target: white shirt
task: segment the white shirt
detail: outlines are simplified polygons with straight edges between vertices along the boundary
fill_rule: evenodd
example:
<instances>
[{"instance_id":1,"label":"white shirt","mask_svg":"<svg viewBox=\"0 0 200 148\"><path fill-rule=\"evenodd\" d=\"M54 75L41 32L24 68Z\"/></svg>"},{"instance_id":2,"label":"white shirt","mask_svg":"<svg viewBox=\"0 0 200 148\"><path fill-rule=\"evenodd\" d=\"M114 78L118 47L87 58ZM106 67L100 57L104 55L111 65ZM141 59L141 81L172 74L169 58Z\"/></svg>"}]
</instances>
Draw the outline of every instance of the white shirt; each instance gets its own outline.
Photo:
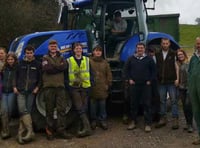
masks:
<instances>
[{"instance_id":1,"label":"white shirt","mask_svg":"<svg viewBox=\"0 0 200 148\"><path fill-rule=\"evenodd\" d=\"M163 59L164 61L166 59L168 52L169 51L162 51Z\"/></svg>"}]
</instances>

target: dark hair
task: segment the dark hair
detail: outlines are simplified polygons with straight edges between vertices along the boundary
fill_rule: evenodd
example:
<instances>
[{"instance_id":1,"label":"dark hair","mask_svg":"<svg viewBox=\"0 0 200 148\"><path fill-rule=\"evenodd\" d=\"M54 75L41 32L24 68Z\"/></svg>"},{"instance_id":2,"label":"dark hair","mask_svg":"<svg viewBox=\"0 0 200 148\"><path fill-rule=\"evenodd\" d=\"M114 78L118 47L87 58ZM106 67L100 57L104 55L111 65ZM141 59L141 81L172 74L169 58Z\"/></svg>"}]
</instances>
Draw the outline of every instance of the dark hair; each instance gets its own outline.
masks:
<instances>
[{"instance_id":1,"label":"dark hair","mask_svg":"<svg viewBox=\"0 0 200 148\"><path fill-rule=\"evenodd\" d=\"M81 43L79 42L74 42L72 45L72 50L73 50L78 46L79 46L83 47Z\"/></svg>"},{"instance_id":2,"label":"dark hair","mask_svg":"<svg viewBox=\"0 0 200 148\"><path fill-rule=\"evenodd\" d=\"M136 48L139 44L140 45L144 46L145 49L145 44L141 42L140 42L136 44Z\"/></svg>"},{"instance_id":3,"label":"dark hair","mask_svg":"<svg viewBox=\"0 0 200 148\"><path fill-rule=\"evenodd\" d=\"M93 49L93 51L96 50L102 51L103 50L101 46L100 45L96 45Z\"/></svg>"},{"instance_id":4,"label":"dark hair","mask_svg":"<svg viewBox=\"0 0 200 148\"><path fill-rule=\"evenodd\" d=\"M27 45L24 50L25 52L28 51L33 51L34 53L35 49L32 45Z\"/></svg>"},{"instance_id":5,"label":"dark hair","mask_svg":"<svg viewBox=\"0 0 200 148\"><path fill-rule=\"evenodd\" d=\"M120 11L116 11L114 14L115 17L121 17L121 12Z\"/></svg>"},{"instance_id":6,"label":"dark hair","mask_svg":"<svg viewBox=\"0 0 200 148\"><path fill-rule=\"evenodd\" d=\"M163 38L162 37L161 42L164 40L168 40L170 43L170 39L168 38Z\"/></svg>"}]
</instances>

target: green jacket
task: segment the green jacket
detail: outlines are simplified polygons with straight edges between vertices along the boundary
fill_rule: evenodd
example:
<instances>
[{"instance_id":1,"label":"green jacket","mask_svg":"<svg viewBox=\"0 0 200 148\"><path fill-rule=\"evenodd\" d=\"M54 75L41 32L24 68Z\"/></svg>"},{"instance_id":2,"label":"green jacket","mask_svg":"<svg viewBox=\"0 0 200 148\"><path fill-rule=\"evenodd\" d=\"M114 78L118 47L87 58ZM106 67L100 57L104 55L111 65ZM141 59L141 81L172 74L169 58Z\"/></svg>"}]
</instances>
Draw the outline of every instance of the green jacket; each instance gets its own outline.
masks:
<instances>
[{"instance_id":1,"label":"green jacket","mask_svg":"<svg viewBox=\"0 0 200 148\"><path fill-rule=\"evenodd\" d=\"M189 65L189 70L188 68L189 76L189 87L190 91L192 89L196 89L198 88L200 92L200 57L196 54L198 53L194 53L194 54L191 58Z\"/></svg>"},{"instance_id":2,"label":"green jacket","mask_svg":"<svg viewBox=\"0 0 200 148\"><path fill-rule=\"evenodd\" d=\"M43 87L64 87L64 71L68 70L67 69L67 64L63 57L58 53L56 57L52 57L49 55L45 55L43 58L42 65L43 77L42 75L43 83Z\"/></svg>"}]
</instances>

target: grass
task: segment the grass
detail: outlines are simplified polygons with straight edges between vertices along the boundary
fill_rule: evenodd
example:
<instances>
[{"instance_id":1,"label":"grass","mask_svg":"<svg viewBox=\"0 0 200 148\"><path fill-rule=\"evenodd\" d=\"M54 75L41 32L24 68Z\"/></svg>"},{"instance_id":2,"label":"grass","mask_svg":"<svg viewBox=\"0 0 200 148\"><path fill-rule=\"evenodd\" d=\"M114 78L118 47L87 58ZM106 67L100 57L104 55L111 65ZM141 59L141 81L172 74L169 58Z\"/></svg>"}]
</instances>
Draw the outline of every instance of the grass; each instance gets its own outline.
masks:
<instances>
[{"instance_id":1,"label":"grass","mask_svg":"<svg viewBox=\"0 0 200 148\"><path fill-rule=\"evenodd\" d=\"M180 39L179 43L182 48L187 52L190 57L194 51L194 46L196 37L199 36L200 36L200 25L190 25L180 24L179 28L180 30Z\"/></svg>"}]
</instances>

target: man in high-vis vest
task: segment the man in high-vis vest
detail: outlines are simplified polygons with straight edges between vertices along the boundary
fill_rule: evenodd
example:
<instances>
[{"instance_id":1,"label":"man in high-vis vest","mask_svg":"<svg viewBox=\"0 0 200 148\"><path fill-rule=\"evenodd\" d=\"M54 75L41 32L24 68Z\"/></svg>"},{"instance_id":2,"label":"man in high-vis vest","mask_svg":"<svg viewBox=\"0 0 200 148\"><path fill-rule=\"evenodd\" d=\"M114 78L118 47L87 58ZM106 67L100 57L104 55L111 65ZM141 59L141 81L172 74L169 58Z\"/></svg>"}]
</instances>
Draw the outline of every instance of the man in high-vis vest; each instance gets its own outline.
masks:
<instances>
[{"instance_id":1,"label":"man in high-vis vest","mask_svg":"<svg viewBox=\"0 0 200 148\"><path fill-rule=\"evenodd\" d=\"M72 48L73 56L69 57L67 60L69 66L68 69L68 77L70 93L71 93L73 106L74 106L80 118L83 128L78 131L78 137L83 137L91 135L91 130L89 121L86 113L88 108L88 90L91 86L91 73L89 59L88 57L82 55L83 49L82 50L82 45L79 43L74 43Z\"/></svg>"}]
</instances>

